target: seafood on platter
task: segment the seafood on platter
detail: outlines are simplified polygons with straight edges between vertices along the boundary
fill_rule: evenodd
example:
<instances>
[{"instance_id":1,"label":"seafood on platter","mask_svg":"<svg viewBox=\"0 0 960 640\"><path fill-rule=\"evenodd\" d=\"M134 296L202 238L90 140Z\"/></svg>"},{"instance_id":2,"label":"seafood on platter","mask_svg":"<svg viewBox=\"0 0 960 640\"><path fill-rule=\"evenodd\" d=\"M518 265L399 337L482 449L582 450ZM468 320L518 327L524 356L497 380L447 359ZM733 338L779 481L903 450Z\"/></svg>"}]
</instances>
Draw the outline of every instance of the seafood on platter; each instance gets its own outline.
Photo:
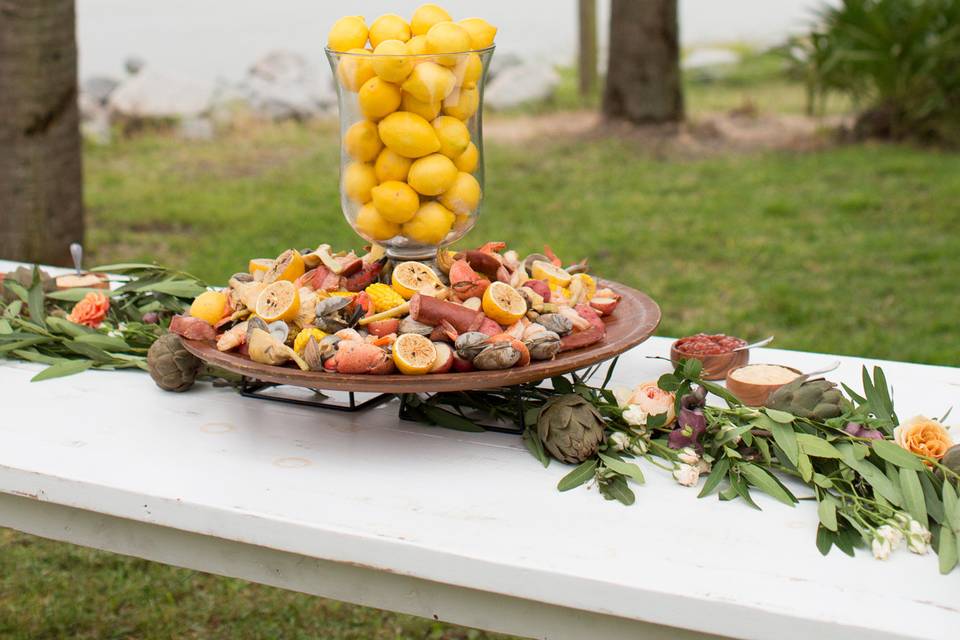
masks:
<instances>
[{"instance_id":1,"label":"seafood on platter","mask_svg":"<svg viewBox=\"0 0 960 640\"><path fill-rule=\"evenodd\" d=\"M599 285L583 261L567 267L549 248L523 258L498 241L467 251L439 250L435 261L389 263L382 248L373 244L365 254L337 252L325 243L314 250L287 250L274 259L251 259L245 272L234 274L225 290L203 292L187 314L172 321L170 330L186 338L213 341L220 351L237 352L260 364L296 366L306 371L379 375L397 373L409 375L509 369L555 358L559 353L600 343L606 335L604 317L614 313L621 296Z\"/></svg>"}]
</instances>

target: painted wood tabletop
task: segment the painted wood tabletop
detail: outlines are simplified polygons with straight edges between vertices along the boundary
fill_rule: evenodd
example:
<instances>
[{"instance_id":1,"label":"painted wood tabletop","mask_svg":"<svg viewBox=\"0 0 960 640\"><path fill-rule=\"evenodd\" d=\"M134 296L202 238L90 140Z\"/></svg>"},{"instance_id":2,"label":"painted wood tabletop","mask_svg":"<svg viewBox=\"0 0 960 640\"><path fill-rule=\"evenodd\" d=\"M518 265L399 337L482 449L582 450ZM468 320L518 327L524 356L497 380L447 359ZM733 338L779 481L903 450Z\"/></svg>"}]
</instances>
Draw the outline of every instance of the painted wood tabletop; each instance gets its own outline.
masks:
<instances>
[{"instance_id":1,"label":"painted wood tabletop","mask_svg":"<svg viewBox=\"0 0 960 640\"><path fill-rule=\"evenodd\" d=\"M630 508L602 500L593 489L558 493L554 486L570 468L556 463L543 470L515 436L491 433L467 434L397 420L397 400L362 413L343 414L240 397L232 390L203 384L184 394L163 393L141 371L96 372L39 383L28 382L39 366L0 359L0 492L46 505L76 509L198 534L224 544L236 542L438 583L626 619L739 638L953 638L960 627L960 578L938 575L935 555L920 557L901 550L884 563L860 552L854 560L836 552L825 558L815 549L816 505L806 501L792 509L758 495L762 513L738 504L696 499L696 491L678 486L666 473L644 464L648 485L636 488L637 503ZM883 361L901 417L922 413L939 415L960 399L960 369ZM657 378L670 364L647 357L667 355L670 338L653 338L621 357L614 382L630 385ZM840 358L842 365L827 377L858 384L860 366L876 361L765 348L751 359L813 370ZM16 514L0 511L0 524L16 523Z\"/></svg>"}]
</instances>

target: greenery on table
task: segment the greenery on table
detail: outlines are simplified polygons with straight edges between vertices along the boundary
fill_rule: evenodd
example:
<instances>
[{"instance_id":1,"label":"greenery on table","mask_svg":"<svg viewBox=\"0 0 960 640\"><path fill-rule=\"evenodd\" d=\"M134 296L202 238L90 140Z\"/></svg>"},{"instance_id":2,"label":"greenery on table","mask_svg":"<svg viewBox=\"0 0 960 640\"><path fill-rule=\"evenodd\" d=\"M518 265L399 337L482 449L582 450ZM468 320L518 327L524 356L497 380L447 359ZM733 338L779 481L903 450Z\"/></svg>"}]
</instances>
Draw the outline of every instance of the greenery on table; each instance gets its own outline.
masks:
<instances>
[{"instance_id":1,"label":"greenery on table","mask_svg":"<svg viewBox=\"0 0 960 640\"><path fill-rule=\"evenodd\" d=\"M567 491L591 482L604 498L631 505L637 500L631 484L644 484L644 475L638 461L678 473L694 464L710 472L698 496L705 497L717 492L721 501L741 500L759 510L751 490L761 491L792 508L800 499L817 500L819 520L815 542L824 555L834 546L852 556L856 547L872 548L874 555L883 559L905 539L911 551L925 554L932 542L940 557L940 571L947 574L957 565L960 554L960 451L955 446L951 465L912 453L891 441L898 421L882 369L862 373L863 396L844 385L848 398L843 398L828 384L800 379L821 398L837 397L831 417L817 417L797 404L796 414L780 409L747 407L720 385L702 379L700 360L681 361L674 372L660 377L659 387L674 394L677 424L667 424L667 413L647 417L641 426L627 418L627 406L608 386L616 361L611 364L601 385L588 384L600 365L583 373L554 377L550 387L529 384L518 388L437 394L416 404L422 420L460 430L472 424L470 412L479 411L523 429L526 447L546 468L555 457L580 463L557 484L560 491ZM560 451L551 445L551 429L573 424L575 434L563 433ZM804 485L809 494L799 498L779 477L790 476ZM553 403L570 398L582 402L564 407L558 418L549 413ZM602 417L596 435L577 424L592 421L594 413ZM727 407L705 406L708 391L727 402ZM781 394L773 401L792 406L791 395Z\"/></svg>"},{"instance_id":2,"label":"greenery on table","mask_svg":"<svg viewBox=\"0 0 960 640\"><path fill-rule=\"evenodd\" d=\"M172 316L185 310L195 296L205 289L205 284L187 273L151 264L116 264L97 267L96 271L123 274L115 289L84 289L50 290L50 278L36 268L24 279L24 268L18 273L26 282L8 276L0 285L0 357L16 358L49 365L32 379L38 381L77 373L92 368L110 370L128 368L147 369L146 354L153 342L165 332ZM67 319L70 308L89 293L108 296L110 300L109 310L100 327L92 328Z\"/></svg>"}]
</instances>

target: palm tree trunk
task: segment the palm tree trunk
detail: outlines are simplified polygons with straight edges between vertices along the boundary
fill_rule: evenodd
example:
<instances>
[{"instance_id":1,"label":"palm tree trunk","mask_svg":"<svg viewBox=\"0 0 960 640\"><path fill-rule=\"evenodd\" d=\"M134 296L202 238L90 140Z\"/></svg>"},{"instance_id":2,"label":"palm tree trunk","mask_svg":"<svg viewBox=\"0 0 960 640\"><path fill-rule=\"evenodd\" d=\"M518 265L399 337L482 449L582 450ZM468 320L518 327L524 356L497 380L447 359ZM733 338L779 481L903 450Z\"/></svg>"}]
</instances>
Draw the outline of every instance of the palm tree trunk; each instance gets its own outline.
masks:
<instances>
[{"instance_id":1,"label":"palm tree trunk","mask_svg":"<svg viewBox=\"0 0 960 640\"><path fill-rule=\"evenodd\" d=\"M684 108L679 60L679 33L677 11L677 0L612 0L608 70L602 110L607 118L625 120L638 124L683 121Z\"/></svg>"},{"instance_id":2,"label":"palm tree trunk","mask_svg":"<svg viewBox=\"0 0 960 640\"><path fill-rule=\"evenodd\" d=\"M69 264L69 243L83 240L83 224L81 147L79 129L77 67L74 0L0 0L0 258L56 264Z\"/></svg>"}]
</instances>

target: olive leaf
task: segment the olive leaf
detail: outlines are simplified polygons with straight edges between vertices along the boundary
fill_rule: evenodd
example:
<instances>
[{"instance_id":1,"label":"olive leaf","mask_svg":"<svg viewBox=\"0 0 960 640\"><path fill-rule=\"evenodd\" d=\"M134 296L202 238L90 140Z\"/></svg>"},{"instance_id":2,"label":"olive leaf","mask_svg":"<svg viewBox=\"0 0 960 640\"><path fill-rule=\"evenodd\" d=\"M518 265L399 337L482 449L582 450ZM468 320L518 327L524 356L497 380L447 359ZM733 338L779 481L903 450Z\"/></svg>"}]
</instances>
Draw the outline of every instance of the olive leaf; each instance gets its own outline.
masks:
<instances>
[{"instance_id":1,"label":"olive leaf","mask_svg":"<svg viewBox=\"0 0 960 640\"><path fill-rule=\"evenodd\" d=\"M928 517L925 500L922 487L917 472L911 468L899 467L899 482L904 501L904 507L911 516L919 522L925 524L928 522Z\"/></svg>"},{"instance_id":2,"label":"olive leaf","mask_svg":"<svg viewBox=\"0 0 960 640\"><path fill-rule=\"evenodd\" d=\"M89 360L69 360L50 366L34 376L30 382L37 382L50 379L72 375L86 370L92 367L95 363Z\"/></svg>"},{"instance_id":3,"label":"olive leaf","mask_svg":"<svg viewBox=\"0 0 960 640\"><path fill-rule=\"evenodd\" d=\"M645 478L640 468L636 465L599 452L598 456L605 466L619 474L626 476L641 484L645 483Z\"/></svg>"},{"instance_id":4,"label":"olive leaf","mask_svg":"<svg viewBox=\"0 0 960 640\"><path fill-rule=\"evenodd\" d=\"M919 471L925 470L925 466L920 458L914 454L889 441L883 440L877 440L872 443L873 451L880 457L889 462L899 467Z\"/></svg>"},{"instance_id":5,"label":"olive leaf","mask_svg":"<svg viewBox=\"0 0 960 640\"><path fill-rule=\"evenodd\" d=\"M561 492L570 490L579 486L587 482L595 476L598 463L597 459L589 459L579 465L561 479L556 487Z\"/></svg>"},{"instance_id":6,"label":"olive leaf","mask_svg":"<svg viewBox=\"0 0 960 640\"><path fill-rule=\"evenodd\" d=\"M723 479L726 477L731 463L729 458L721 458L713 467L698 496L700 498L706 497L718 488Z\"/></svg>"},{"instance_id":7,"label":"olive leaf","mask_svg":"<svg viewBox=\"0 0 960 640\"><path fill-rule=\"evenodd\" d=\"M834 532L838 531L837 512L837 504L835 499L827 494L818 503L818 516L822 525L828 529Z\"/></svg>"},{"instance_id":8,"label":"olive leaf","mask_svg":"<svg viewBox=\"0 0 960 640\"><path fill-rule=\"evenodd\" d=\"M617 475L612 478L605 480L599 484L600 493L608 500L616 500L627 506L634 504L636 498L634 493L627 484L625 477Z\"/></svg>"},{"instance_id":9,"label":"olive leaf","mask_svg":"<svg viewBox=\"0 0 960 640\"><path fill-rule=\"evenodd\" d=\"M748 463L742 463L737 466L743 476L745 476L747 481L777 500L792 507L798 501L788 489L768 471L756 465Z\"/></svg>"}]
</instances>

